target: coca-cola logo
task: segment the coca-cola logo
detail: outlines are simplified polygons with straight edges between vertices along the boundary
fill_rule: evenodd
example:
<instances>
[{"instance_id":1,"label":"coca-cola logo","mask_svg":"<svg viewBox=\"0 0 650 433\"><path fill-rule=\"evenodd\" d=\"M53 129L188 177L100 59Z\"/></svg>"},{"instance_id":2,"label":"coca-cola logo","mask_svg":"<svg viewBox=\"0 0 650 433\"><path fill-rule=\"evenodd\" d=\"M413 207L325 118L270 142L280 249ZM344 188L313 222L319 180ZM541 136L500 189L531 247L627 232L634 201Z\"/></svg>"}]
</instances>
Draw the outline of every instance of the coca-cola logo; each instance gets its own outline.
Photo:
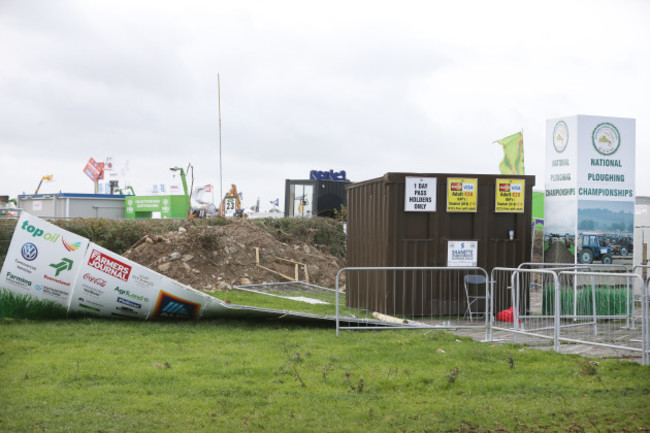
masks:
<instances>
[{"instance_id":1,"label":"coca-cola logo","mask_svg":"<svg viewBox=\"0 0 650 433\"><path fill-rule=\"evenodd\" d=\"M101 287L105 287L107 282L107 281L101 278L92 276L88 273L86 273L83 277L83 279L88 281Z\"/></svg>"}]
</instances>

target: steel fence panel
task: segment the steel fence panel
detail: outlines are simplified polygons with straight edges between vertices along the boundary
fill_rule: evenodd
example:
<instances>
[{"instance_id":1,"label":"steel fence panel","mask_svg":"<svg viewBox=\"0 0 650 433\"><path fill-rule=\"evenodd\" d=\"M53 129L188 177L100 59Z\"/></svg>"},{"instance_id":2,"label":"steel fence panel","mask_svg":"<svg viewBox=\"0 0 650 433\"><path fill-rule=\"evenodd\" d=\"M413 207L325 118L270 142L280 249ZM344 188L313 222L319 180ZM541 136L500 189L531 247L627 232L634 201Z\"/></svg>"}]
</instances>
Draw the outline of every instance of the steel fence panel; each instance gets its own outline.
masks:
<instances>
[{"instance_id":1,"label":"steel fence panel","mask_svg":"<svg viewBox=\"0 0 650 433\"><path fill-rule=\"evenodd\" d=\"M641 321L642 319L641 332L642 335L643 365L650 365L650 303L650 277L649 275L645 282L645 286L641 298Z\"/></svg>"},{"instance_id":2,"label":"steel fence panel","mask_svg":"<svg viewBox=\"0 0 650 433\"><path fill-rule=\"evenodd\" d=\"M503 340L511 338L514 343L532 343L539 344L552 342L555 348L559 344L557 338L558 334L554 318L556 313L553 309L555 293L558 278L554 268L546 269L494 268L491 273L491 293L497 293L504 290L510 293L506 303L497 303L494 295L490 297L496 301L491 303L490 313L491 321L488 331L488 340L495 341L495 331L499 333L496 339Z\"/></svg>"},{"instance_id":3,"label":"steel fence panel","mask_svg":"<svg viewBox=\"0 0 650 433\"><path fill-rule=\"evenodd\" d=\"M642 265L644 264L639 264L641 265L635 265L633 268L632 272L640 276L644 282L645 281L650 278L650 265L648 264ZM641 301L642 293L635 293L635 294L639 299L639 301Z\"/></svg>"},{"instance_id":4,"label":"steel fence panel","mask_svg":"<svg viewBox=\"0 0 650 433\"><path fill-rule=\"evenodd\" d=\"M578 343L638 352L642 352L643 363L647 362L647 351L645 347L647 324L647 307L645 300L648 285L636 274L630 273L564 271L560 273L559 300L561 310L557 319L560 324L560 342ZM636 305L634 293L643 293L640 305Z\"/></svg>"},{"instance_id":5,"label":"steel fence panel","mask_svg":"<svg viewBox=\"0 0 650 433\"><path fill-rule=\"evenodd\" d=\"M624 271L625 266L618 266L614 272L606 272L614 268L600 265L594 266L554 264L555 268L540 264L526 264L516 269L506 268L496 268L492 271L490 281L492 291L497 291L504 285L511 294L508 305L492 305L490 309L491 322L488 331L488 340L495 341L495 331L500 339L512 339L515 343L538 344L544 340L552 339L554 349L559 352L563 343L576 343L630 351L642 352L642 363L647 364L650 360L647 352L650 348L648 294L650 279L643 281L638 274ZM640 300L634 294L641 293Z\"/></svg>"},{"instance_id":6,"label":"steel fence panel","mask_svg":"<svg viewBox=\"0 0 650 433\"><path fill-rule=\"evenodd\" d=\"M595 272L609 272L628 273L632 270L629 265L617 263L607 264L593 263L589 264L573 263L543 263L527 262L519 265L518 269L541 269L554 268L552 269L564 268L583 269Z\"/></svg>"},{"instance_id":7,"label":"steel fence panel","mask_svg":"<svg viewBox=\"0 0 650 433\"><path fill-rule=\"evenodd\" d=\"M336 327L338 336L340 330L363 329L372 329L371 324L358 323L351 326L341 326L340 319L341 294L345 295L345 306L364 309L373 319L381 320L401 328L479 329L484 331L487 338L489 296L487 271L478 267L351 267L339 270L336 279Z\"/></svg>"}]
</instances>

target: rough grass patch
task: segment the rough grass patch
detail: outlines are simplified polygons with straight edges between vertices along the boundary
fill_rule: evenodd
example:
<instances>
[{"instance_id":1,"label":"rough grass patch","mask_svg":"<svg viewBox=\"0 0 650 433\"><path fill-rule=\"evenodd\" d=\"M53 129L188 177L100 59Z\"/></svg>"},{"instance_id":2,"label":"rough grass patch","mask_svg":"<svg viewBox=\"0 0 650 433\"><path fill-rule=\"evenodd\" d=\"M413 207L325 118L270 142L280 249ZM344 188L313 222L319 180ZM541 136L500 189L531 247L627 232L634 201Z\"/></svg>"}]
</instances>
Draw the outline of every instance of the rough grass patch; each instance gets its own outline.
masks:
<instances>
[{"instance_id":1,"label":"rough grass patch","mask_svg":"<svg viewBox=\"0 0 650 433\"><path fill-rule=\"evenodd\" d=\"M27 295L22 296L5 289L0 289L0 318L5 319L22 319L27 318L35 320L40 320L61 319L67 317L67 308L59 304L46 300L40 300Z\"/></svg>"}]
</instances>

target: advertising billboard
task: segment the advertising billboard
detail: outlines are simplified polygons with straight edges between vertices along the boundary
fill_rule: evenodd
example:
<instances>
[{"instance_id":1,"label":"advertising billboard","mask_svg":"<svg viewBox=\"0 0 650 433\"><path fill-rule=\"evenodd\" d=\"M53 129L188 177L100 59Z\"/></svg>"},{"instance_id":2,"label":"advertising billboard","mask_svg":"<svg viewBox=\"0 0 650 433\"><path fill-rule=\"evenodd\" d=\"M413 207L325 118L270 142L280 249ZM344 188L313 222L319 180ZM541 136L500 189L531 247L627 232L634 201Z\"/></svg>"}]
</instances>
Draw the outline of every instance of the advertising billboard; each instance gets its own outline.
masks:
<instances>
[{"instance_id":1,"label":"advertising billboard","mask_svg":"<svg viewBox=\"0 0 650 433\"><path fill-rule=\"evenodd\" d=\"M596 261L604 263L623 262L634 227L635 177L635 119L579 115L547 121L547 144L545 214L545 255L553 257L574 257L574 261L589 263Z\"/></svg>"},{"instance_id":2,"label":"advertising billboard","mask_svg":"<svg viewBox=\"0 0 650 433\"><path fill-rule=\"evenodd\" d=\"M107 316L119 318L142 319L148 319L159 286L163 276L153 271L93 243L90 242L75 284L70 306L70 311L84 312L93 315Z\"/></svg>"},{"instance_id":3,"label":"advertising billboard","mask_svg":"<svg viewBox=\"0 0 650 433\"><path fill-rule=\"evenodd\" d=\"M15 229L8 252L3 264L1 273L0 286L19 294L28 295L34 298L49 300L67 307L75 278L81 266L88 243L87 239L64 230L57 226L23 211Z\"/></svg>"}]
</instances>

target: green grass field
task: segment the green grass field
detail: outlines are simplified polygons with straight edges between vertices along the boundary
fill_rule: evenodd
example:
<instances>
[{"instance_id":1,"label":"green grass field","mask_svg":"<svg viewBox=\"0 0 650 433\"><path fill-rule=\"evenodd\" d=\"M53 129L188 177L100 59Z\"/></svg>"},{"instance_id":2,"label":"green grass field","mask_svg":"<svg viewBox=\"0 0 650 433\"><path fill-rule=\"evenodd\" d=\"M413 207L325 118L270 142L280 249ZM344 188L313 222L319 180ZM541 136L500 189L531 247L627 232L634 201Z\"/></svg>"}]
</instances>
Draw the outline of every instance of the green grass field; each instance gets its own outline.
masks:
<instances>
[{"instance_id":1,"label":"green grass field","mask_svg":"<svg viewBox=\"0 0 650 433\"><path fill-rule=\"evenodd\" d=\"M306 326L294 323L220 320L192 322L124 322L85 318L62 320L0 319L0 381L0 432L213 432L217 431L294 432L423 432L427 431L496 432L556 431L633 432L650 430L650 369L639 364L617 361L601 361L597 365L584 358L528 349L515 345L495 346L437 331L349 331L336 338L333 327Z\"/></svg>"},{"instance_id":2,"label":"green grass field","mask_svg":"<svg viewBox=\"0 0 650 433\"><path fill-rule=\"evenodd\" d=\"M233 289L225 292L209 292L210 295L233 304L279 310L319 315L332 317L336 317L336 300L334 291L310 292L305 292L295 291L288 293L285 291L270 291L270 293L278 296L273 296L242 290ZM373 319L371 313L365 310L345 306L345 294L340 294L340 313L341 317L359 318ZM328 302L325 304L318 303L314 304L297 300L287 299L291 296L298 296Z\"/></svg>"}]
</instances>

